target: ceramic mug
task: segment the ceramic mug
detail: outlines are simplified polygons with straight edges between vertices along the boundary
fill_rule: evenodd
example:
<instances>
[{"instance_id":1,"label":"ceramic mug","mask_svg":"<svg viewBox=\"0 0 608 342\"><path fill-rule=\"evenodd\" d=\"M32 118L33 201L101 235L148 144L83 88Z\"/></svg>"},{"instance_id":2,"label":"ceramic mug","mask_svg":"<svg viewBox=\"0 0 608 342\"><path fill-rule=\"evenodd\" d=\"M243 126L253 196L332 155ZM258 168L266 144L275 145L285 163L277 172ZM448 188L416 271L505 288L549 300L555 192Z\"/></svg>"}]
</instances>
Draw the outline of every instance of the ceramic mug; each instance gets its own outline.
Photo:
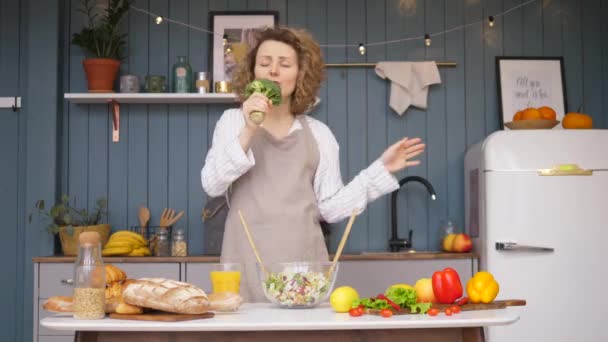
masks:
<instances>
[{"instance_id":1,"label":"ceramic mug","mask_svg":"<svg viewBox=\"0 0 608 342\"><path fill-rule=\"evenodd\" d=\"M164 93L166 90L166 80L165 76L159 75L148 75L145 79L145 91L149 93Z\"/></svg>"}]
</instances>

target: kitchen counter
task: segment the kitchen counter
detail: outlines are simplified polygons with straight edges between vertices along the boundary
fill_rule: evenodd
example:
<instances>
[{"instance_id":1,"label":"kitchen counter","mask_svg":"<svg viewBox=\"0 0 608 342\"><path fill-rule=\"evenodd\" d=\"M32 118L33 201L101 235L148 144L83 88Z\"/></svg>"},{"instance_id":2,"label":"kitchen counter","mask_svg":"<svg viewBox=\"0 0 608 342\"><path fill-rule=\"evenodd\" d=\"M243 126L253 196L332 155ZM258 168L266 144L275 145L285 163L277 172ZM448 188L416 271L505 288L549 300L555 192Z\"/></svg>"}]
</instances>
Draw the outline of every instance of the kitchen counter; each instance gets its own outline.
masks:
<instances>
[{"instance_id":1,"label":"kitchen counter","mask_svg":"<svg viewBox=\"0 0 608 342\"><path fill-rule=\"evenodd\" d=\"M477 253L455 253L433 252L400 252L396 253L384 252L365 252L358 254L344 254L339 258L342 261L391 260L430 260L453 259L478 259ZM108 257L104 258L104 262L117 263L178 263L215 263L219 262L219 256L202 255L198 256L176 257ZM34 263L73 263L76 257L63 256L45 256L32 258ZM333 255L330 255L330 259L333 259Z\"/></svg>"},{"instance_id":2,"label":"kitchen counter","mask_svg":"<svg viewBox=\"0 0 608 342\"><path fill-rule=\"evenodd\" d=\"M291 342L305 336L307 340L345 340L347 336L361 338L368 335L376 341L408 337L432 337L428 341L458 340L463 341L483 341L482 327L512 324L519 319L518 315L509 309L473 311L462 312L452 316L441 315L434 317L423 315L397 315L387 318L370 315L359 317L351 317L347 314L339 314L332 311L327 303L312 309L280 309L272 304L244 304L237 313L219 313L209 319L178 322L158 322L106 319L100 320L75 320L70 317L48 317L43 319L40 324L48 329L77 332L77 341L137 341L136 335L141 338L155 336L172 336L179 335L178 341L191 341L223 339L243 338L246 334L248 341L279 340L288 336Z\"/></svg>"}]
</instances>

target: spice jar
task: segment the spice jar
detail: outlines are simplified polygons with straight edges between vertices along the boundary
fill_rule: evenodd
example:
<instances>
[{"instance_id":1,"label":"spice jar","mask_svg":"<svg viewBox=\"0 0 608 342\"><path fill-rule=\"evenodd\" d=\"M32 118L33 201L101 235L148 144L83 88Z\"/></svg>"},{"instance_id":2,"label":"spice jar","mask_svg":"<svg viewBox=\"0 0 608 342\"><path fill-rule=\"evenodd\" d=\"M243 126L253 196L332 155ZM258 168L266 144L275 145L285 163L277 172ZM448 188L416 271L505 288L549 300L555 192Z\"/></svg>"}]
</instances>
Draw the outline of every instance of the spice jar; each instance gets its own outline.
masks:
<instances>
[{"instance_id":1,"label":"spice jar","mask_svg":"<svg viewBox=\"0 0 608 342\"><path fill-rule=\"evenodd\" d=\"M102 319L105 315L105 270L101 253L101 246L99 233L95 232L84 232L79 235L79 247L78 256L74 268L73 298L74 308L73 317L76 319Z\"/></svg>"},{"instance_id":2,"label":"spice jar","mask_svg":"<svg viewBox=\"0 0 608 342\"><path fill-rule=\"evenodd\" d=\"M184 231L180 229L175 232L173 237L172 244L171 256L175 256L174 257L178 256L180 257L187 256L187 244L185 235Z\"/></svg>"},{"instance_id":3,"label":"spice jar","mask_svg":"<svg viewBox=\"0 0 608 342\"><path fill-rule=\"evenodd\" d=\"M157 242L155 252L155 256L164 257L170 256L171 252L171 247L169 243L169 237L168 230L163 228L161 228L158 233L157 238Z\"/></svg>"}]
</instances>

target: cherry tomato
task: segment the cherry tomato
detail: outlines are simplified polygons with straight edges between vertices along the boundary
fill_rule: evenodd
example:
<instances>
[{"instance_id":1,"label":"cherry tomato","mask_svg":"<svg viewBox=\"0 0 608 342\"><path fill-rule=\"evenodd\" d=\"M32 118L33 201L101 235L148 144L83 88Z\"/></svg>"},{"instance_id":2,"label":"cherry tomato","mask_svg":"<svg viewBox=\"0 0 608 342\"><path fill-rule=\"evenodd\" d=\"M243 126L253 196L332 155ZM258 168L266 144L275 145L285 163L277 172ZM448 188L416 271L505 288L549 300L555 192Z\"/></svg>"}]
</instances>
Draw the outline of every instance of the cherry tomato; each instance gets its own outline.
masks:
<instances>
[{"instance_id":1,"label":"cherry tomato","mask_svg":"<svg viewBox=\"0 0 608 342\"><path fill-rule=\"evenodd\" d=\"M349 311L349 315L353 317L357 317L362 315L362 311L360 311L360 308L351 308Z\"/></svg>"},{"instance_id":2,"label":"cherry tomato","mask_svg":"<svg viewBox=\"0 0 608 342\"><path fill-rule=\"evenodd\" d=\"M430 308L427 313L430 316L437 316L439 313L439 309L435 308Z\"/></svg>"},{"instance_id":3,"label":"cherry tomato","mask_svg":"<svg viewBox=\"0 0 608 342\"><path fill-rule=\"evenodd\" d=\"M444 311L445 315L447 316L451 316L452 314L452 309L450 308L446 308Z\"/></svg>"},{"instance_id":4,"label":"cherry tomato","mask_svg":"<svg viewBox=\"0 0 608 342\"><path fill-rule=\"evenodd\" d=\"M359 316L363 315L365 313L365 309L364 306L360 305L357 309L357 310L359 314Z\"/></svg>"},{"instance_id":5,"label":"cherry tomato","mask_svg":"<svg viewBox=\"0 0 608 342\"><path fill-rule=\"evenodd\" d=\"M392 316L393 314L392 310L388 309L383 309L380 311L380 315L383 317L387 318Z\"/></svg>"},{"instance_id":6,"label":"cherry tomato","mask_svg":"<svg viewBox=\"0 0 608 342\"><path fill-rule=\"evenodd\" d=\"M461 307L457 305L454 305L450 307L450 308L454 314L457 314L461 312Z\"/></svg>"},{"instance_id":7,"label":"cherry tomato","mask_svg":"<svg viewBox=\"0 0 608 342\"><path fill-rule=\"evenodd\" d=\"M464 297L459 299L455 302L457 305L463 305L468 303L469 298L468 297Z\"/></svg>"}]
</instances>

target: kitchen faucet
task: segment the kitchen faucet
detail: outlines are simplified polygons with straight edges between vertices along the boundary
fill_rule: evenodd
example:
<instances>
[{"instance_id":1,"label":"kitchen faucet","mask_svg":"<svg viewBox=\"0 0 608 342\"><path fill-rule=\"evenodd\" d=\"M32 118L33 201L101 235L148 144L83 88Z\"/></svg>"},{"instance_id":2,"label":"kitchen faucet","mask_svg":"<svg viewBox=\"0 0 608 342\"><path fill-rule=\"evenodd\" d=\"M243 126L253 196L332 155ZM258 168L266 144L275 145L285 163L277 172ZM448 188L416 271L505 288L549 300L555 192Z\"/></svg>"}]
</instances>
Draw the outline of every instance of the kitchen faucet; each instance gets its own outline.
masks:
<instances>
[{"instance_id":1,"label":"kitchen faucet","mask_svg":"<svg viewBox=\"0 0 608 342\"><path fill-rule=\"evenodd\" d=\"M395 190L391 195L391 231L392 235L389 241L389 247L391 252L398 252L402 248L411 248L412 244L412 237L413 231L409 229L409 235L407 239L399 239L397 230L398 226L397 221L397 193L407 182L414 181L422 183L426 188L431 196L432 201L436 199L436 194L434 189L430 182L423 177L415 176L409 176L399 180L399 189Z\"/></svg>"}]
</instances>

